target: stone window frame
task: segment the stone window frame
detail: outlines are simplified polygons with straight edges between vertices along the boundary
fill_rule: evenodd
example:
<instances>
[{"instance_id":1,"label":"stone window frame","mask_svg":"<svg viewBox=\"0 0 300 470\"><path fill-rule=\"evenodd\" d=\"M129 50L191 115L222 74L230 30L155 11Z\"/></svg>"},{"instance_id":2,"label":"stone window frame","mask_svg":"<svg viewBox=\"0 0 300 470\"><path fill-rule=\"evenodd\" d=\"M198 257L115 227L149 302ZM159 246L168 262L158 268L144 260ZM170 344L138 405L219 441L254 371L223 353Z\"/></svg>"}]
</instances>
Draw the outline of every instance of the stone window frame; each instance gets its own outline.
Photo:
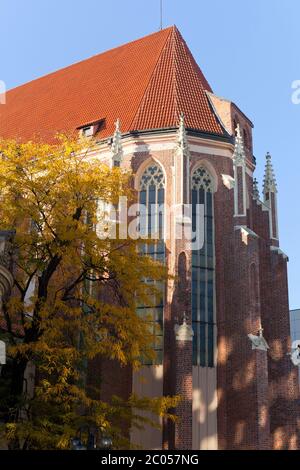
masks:
<instances>
[{"instance_id":1,"label":"stone window frame","mask_svg":"<svg viewBox=\"0 0 300 470\"><path fill-rule=\"evenodd\" d=\"M153 204L157 203L161 205L165 204L166 186L166 177L162 165L155 161L151 160L143 167L138 176L138 198L139 202L149 207L149 204ZM160 365L163 363L164 343L164 308L165 304L164 293L165 284L163 282L157 286L162 294L155 305L151 306L139 306L137 310L138 314L147 317L152 317L151 323L153 323L153 342L152 346L156 354L156 359L154 362L144 359L142 361L144 365ZM158 212L155 222L158 227L158 240L151 244L141 244L141 250L143 254L148 255L157 261L164 263L166 258L164 234L165 215ZM140 221L143 225L142 233L149 235L149 216L145 222ZM152 283L152 280L146 278L145 282ZM151 188L155 188L154 192Z\"/></svg>"},{"instance_id":2,"label":"stone window frame","mask_svg":"<svg viewBox=\"0 0 300 470\"><path fill-rule=\"evenodd\" d=\"M196 202L205 204L205 234L204 247L198 252L192 253L192 323L194 332L193 347L193 365L212 368L216 366L216 298L215 265L215 224L214 195L216 191L216 178L204 162L200 162L197 166L192 169L191 176L191 199L192 205ZM211 243L207 243L208 225L208 221L210 226L210 239ZM195 221L193 217L193 230L195 230Z\"/></svg>"}]
</instances>

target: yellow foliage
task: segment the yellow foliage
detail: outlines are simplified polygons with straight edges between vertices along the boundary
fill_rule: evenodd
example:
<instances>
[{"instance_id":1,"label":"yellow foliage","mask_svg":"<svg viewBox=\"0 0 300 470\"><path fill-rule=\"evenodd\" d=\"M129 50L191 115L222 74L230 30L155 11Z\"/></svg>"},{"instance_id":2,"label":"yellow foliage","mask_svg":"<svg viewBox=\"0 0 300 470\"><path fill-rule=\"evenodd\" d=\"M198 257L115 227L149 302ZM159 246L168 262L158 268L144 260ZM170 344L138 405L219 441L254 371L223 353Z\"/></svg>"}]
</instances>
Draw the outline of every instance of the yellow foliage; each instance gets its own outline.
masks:
<instances>
[{"instance_id":1,"label":"yellow foliage","mask_svg":"<svg viewBox=\"0 0 300 470\"><path fill-rule=\"evenodd\" d=\"M13 296L4 304L0 319L0 330L9 340L9 354L22 375L29 361L36 365L39 379L33 398L24 397L20 385L10 390L11 398L7 411L6 439L25 443L24 448L68 448L70 438L82 421L88 421L111 432L121 447L126 441L116 423L117 415L130 424L140 421L133 409L150 409L157 414L167 415L168 409L176 403L173 399L153 400L132 397L127 404L117 398L110 404L89 398L83 385L86 361L98 355L118 361L121 366L129 364L139 368L141 355L147 350L150 358L154 358L147 321L136 314L137 305L148 303L155 293L155 284L145 284L142 279L163 280L166 276L165 269L146 256L140 256L137 240L103 239L98 236L94 226L105 217L99 209L99 199L110 205L117 204L119 196L125 196L131 201L135 198L131 189L131 174L119 169L111 169L96 158L96 148L93 142L73 140L64 136L59 136L56 143L51 145L40 142L19 143L15 141L0 141L0 230L16 230L12 248L15 266Z\"/></svg>"}]
</instances>

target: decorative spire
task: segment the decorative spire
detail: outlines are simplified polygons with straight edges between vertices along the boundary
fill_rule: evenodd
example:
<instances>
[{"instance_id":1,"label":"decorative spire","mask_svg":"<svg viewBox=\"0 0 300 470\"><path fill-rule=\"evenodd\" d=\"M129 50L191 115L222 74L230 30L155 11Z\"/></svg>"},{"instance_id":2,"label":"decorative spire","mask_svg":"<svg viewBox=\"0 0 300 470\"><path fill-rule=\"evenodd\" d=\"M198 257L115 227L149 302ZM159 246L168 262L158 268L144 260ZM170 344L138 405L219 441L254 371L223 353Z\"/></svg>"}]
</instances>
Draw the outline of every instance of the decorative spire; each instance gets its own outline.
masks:
<instances>
[{"instance_id":1,"label":"decorative spire","mask_svg":"<svg viewBox=\"0 0 300 470\"><path fill-rule=\"evenodd\" d=\"M235 146L233 157L234 162L236 166L245 166L246 156L244 148L244 143L243 138L241 134L240 125L238 124L236 129Z\"/></svg>"},{"instance_id":2,"label":"decorative spire","mask_svg":"<svg viewBox=\"0 0 300 470\"><path fill-rule=\"evenodd\" d=\"M183 314L183 318L182 323L181 325L177 324L175 325L174 329L177 341L186 341L188 342L193 340L194 333L192 327L192 326L187 323L187 316L185 311Z\"/></svg>"},{"instance_id":3,"label":"decorative spire","mask_svg":"<svg viewBox=\"0 0 300 470\"><path fill-rule=\"evenodd\" d=\"M263 330L262 324L260 324L259 331L259 336L262 337L263 337L263 333L264 329Z\"/></svg>"},{"instance_id":4,"label":"decorative spire","mask_svg":"<svg viewBox=\"0 0 300 470\"><path fill-rule=\"evenodd\" d=\"M257 350L268 351L268 349L270 349L268 344L263 335L263 329L261 324L260 326L258 334L259 335L248 334L248 338L249 338L252 344L252 350Z\"/></svg>"},{"instance_id":5,"label":"decorative spire","mask_svg":"<svg viewBox=\"0 0 300 470\"><path fill-rule=\"evenodd\" d=\"M257 201L261 200L260 199L260 195L258 186L258 182L256 178L253 181L253 199Z\"/></svg>"},{"instance_id":6,"label":"decorative spire","mask_svg":"<svg viewBox=\"0 0 300 470\"><path fill-rule=\"evenodd\" d=\"M180 183L180 198L178 202L180 204L189 204L189 195L190 191L189 187L190 159L190 155L188 142L186 130L185 125L185 118L183 113L181 113L180 118L179 126L177 134L177 161L175 165L176 169L175 170L179 177Z\"/></svg>"},{"instance_id":7,"label":"decorative spire","mask_svg":"<svg viewBox=\"0 0 300 470\"><path fill-rule=\"evenodd\" d=\"M183 113L181 113L179 127L177 137L178 135L178 147L185 153L189 151L188 148L187 136L186 132L185 123L185 118Z\"/></svg>"},{"instance_id":8,"label":"decorative spire","mask_svg":"<svg viewBox=\"0 0 300 470\"><path fill-rule=\"evenodd\" d=\"M265 196L269 193L271 192L276 194L277 192L277 185L272 163L270 153L268 152L266 156L265 174L264 179L264 194Z\"/></svg>"},{"instance_id":9,"label":"decorative spire","mask_svg":"<svg viewBox=\"0 0 300 470\"><path fill-rule=\"evenodd\" d=\"M265 172L264 179L264 188L263 186L264 200L265 204L269 207L269 216L270 238L276 241L275 244L277 246L279 242L278 218L277 207L277 185L272 163L270 153L267 153L266 158Z\"/></svg>"},{"instance_id":10,"label":"decorative spire","mask_svg":"<svg viewBox=\"0 0 300 470\"><path fill-rule=\"evenodd\" d=\"M113 137L111 150L112 154L113 161L120 162L121 162L123 156L122 141L121 143L122 135L120 129L120 121L118 118L115 124L115 131Z\"/></svg>"},{"instance_id":11,"label":"decorative spire","mask_svg":"<svg viewBox=\"0 0 300 470\"><path fill-rule=\"evenodd\" d=\"M234 178L235 182L234 189L234 217L243 217L243 221L238 225L246 225L246 221L245 218L247 214L247 195L246 172L246 156L244 148L244 143L239 124L238 124L236 129L235 146L233 156Z\"/></svg>"}]
</instances>

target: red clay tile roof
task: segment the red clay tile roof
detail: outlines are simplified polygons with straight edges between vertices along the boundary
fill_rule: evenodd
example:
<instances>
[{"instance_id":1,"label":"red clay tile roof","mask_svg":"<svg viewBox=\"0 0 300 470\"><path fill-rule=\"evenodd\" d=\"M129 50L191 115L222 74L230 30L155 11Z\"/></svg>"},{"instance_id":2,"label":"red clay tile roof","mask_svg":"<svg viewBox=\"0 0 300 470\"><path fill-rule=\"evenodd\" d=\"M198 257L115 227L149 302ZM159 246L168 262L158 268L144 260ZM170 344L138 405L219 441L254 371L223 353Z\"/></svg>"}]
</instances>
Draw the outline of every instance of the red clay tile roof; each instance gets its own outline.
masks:
<instances>
[{"instance_id":1,"label":"red clay tile roof","mask_svg":"<svg viewBox=\"0 0 300 470\"><path fill-rule=\"evenodd\" d=\"M38 136L48 141L56 132L73 132L80 126L100 120L106 120L100 131L99 138L113 135L115 119L120 118L122 133L130 131L174 127L178 126L180 113L184 112L187 128L222 135L224 131L209 103L205 91L212 91L176 27L171 27L90 58L20 86L7 92L6 104L0 106L0 136L4 138L18 138L25 140Z\"/></svg>"}]
</instances>

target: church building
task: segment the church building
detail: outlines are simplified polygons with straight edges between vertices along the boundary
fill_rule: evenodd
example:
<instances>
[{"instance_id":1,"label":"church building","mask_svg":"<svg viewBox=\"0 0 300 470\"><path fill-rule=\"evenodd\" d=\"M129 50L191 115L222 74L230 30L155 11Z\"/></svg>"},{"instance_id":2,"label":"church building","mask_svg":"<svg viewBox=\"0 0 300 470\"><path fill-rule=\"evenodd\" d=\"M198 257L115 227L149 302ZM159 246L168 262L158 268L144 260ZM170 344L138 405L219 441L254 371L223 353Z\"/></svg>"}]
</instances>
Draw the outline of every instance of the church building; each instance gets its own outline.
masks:
<instances>
[{"instance_id":1,"label":"church building","mask_svg":"<svg viewBox=\"0 0 300 470\"><path fill-rule=\"evenodd\" d=\"M253 155L252 122L235 103L214 94L178 29L174 26L100 54L8 91L5 105L0 107L0 137L29 139L35 136L50 140L55 132L64 131L95 137L98 145L99 158L110 165L132 169L134 176L134 185L141 204L149 205L156 203L180 207L189 203L192 208L191 224L194 228L196 204L204 206L202 230L205 236L202 248L192 249L189 242L176 236L176 231L183 220L168 213L158 219L169 235L165 238L163 229L151 255L165 263L173 278L163 285L161 298L154 307L140 306L138 313L151 315L155 329L154 348L157 354L155 363L146 364L137 372L119 368L117 364L95 361L92 375L99 373L106 379L102 386L102 395L108 399L113 394L125 397L133 393L143 396L181 395L183 399L177 409L178 423L162 422L161 429L131 430L131 442L147 449L240 450L298 448L299 402L298 370L289 359L290 334L287 269L288 258L280 247L277 207L278 193L271 155L267 153L262 196L255 175L256 160Z\"/></svg>"}]
</instances>

